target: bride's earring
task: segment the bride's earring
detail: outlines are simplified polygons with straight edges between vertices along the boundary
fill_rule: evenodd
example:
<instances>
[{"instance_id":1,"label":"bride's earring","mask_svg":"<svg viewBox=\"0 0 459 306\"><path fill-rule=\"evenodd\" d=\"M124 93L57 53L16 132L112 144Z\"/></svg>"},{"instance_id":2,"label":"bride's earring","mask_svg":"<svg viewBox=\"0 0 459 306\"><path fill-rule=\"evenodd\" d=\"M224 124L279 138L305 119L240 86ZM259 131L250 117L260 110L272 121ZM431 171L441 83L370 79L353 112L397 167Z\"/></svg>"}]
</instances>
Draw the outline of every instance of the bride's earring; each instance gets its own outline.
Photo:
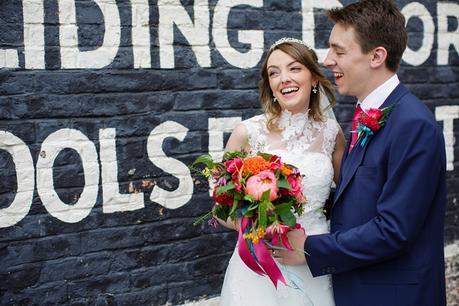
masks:
<instances>
[{"instance_id":1,"label":"bride's earring","mask_svg":"<svg viewBox=\"0 0 459 306\"><path fill-rule=\"evenodd\" d=\"M273 95L273 99L272 99L274 103L277 103L278 101L276 97L274 96Z\"/></svg>"},{"instance_id":2,"label":"bride's earring","mask_svg":"<svg viewBox=\"0 0 459 306\"><path fill-rule=\"evenodd\" d=\"M315 85L314 85L312 90L314 94L316 94L318 90L317 88L317 84Z\"/></svg>"}]
</instances>

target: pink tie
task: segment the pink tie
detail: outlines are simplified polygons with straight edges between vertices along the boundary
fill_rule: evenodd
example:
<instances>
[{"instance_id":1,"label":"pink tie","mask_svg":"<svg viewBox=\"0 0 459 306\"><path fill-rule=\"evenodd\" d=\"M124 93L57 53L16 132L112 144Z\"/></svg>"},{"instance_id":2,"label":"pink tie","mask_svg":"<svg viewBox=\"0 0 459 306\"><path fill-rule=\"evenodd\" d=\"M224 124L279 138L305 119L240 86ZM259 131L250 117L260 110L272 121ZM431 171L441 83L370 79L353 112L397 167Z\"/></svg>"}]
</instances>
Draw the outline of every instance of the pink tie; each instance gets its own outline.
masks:
<instances>
[{"instance_id":1,"label":"pink tie","mask_svg":"<svg viewBox=\"0 0 459 306\"><path fill-rule=\"evenodd\" d=\"M363 111L359 104L358 104L355 110L352 120L352 131L356 131L358 127L358 119L360 115ZM356 133L351 133L351 143L349 148L349 152L351 152L354 146L357 141L358 134Z\"/></svg>"}]
</instances>

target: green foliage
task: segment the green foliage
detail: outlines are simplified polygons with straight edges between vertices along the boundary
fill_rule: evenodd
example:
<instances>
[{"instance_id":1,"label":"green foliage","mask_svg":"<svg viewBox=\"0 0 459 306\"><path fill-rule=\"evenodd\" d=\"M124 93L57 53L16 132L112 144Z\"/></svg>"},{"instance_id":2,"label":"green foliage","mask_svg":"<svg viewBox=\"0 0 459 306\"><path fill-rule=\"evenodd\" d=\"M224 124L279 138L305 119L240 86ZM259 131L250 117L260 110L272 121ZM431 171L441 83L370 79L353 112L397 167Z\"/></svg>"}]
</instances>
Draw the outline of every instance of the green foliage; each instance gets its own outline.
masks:
<instances>
[{"instance_id":1,"label":"green foliage","mask_svg":"<svg viewBox=\"0 0 459 306\"><path fill-rule=\"evenodd\" d=\"M193 223L194 227L195 226L201 223L205 220L211 217L212 215L212 211L209 212L196 219Z\"/></svg>"},{"instance_id":2,"label":"green foliage","mask_svg":"<svg viewBox=\"0 0 459 306\"><path fill-rule=\"evenodd\" d=\"M217 187L216 191L216 195L218 196L229 191L233 189L235 189L235 183L232 181L231 181L225 185Z\"/></svg>"},{"instance_id":3,"label":"green foliage","mask_svg":"<svg viewBox=\"0 0 459 306\"><path fill-rule=\"evenodd\" d=\"M275 212L279 215L281 219L287 226L292 227L296 224L296 218L291 209L290 210L291 204L289 203L284 203L275 206Z\"/></svg>"},{"instance_id":4,"label":"green foliage","mask_svg":"<svg viewBox=\"0 0 459 306\"><path fill-rule=\"evenodd\" d=\"M215 163L212 158L209 154L206 154L199 156L192 164L191 166L194 167L194 166L203 164L206 167L210 169L213 169L216 163Z\"/></svg>"},{"instance_id":5,"label":"green foliage","mask_svg":"<svg viewBox=\"0 0 459 306\"><path fill-rule=\"evenodd\" d=\"M282 188L290 190L292 190L291 184L288 181L285 177L286 176L281 175L277 181L276 185L277 185L278 188Z\"/></svg>"},{"instance_id":6,"label":"green foliage","mask_svg":"<svg viewBox=\"0 0 459 306\"><path fill-rule=\"evenodd\" d=\"M223 161L227 161L238 157L240 158L244 158L248 155L247 154L246 152L236 151L229 151L225 152L223 157Z\"/></svg>"},{"instance_id":7,"label":"green foliage","mask_svg":"<svg viewBox=\"0 0 459 306\"><path fill-rule=\"evenodd\" d=\"M263 159L267 160L271 160L269 159L273 156L271 155L273 154L265 153L259 151L258 150L257 155L263 157Z\"/></svg>"}]
</instances>

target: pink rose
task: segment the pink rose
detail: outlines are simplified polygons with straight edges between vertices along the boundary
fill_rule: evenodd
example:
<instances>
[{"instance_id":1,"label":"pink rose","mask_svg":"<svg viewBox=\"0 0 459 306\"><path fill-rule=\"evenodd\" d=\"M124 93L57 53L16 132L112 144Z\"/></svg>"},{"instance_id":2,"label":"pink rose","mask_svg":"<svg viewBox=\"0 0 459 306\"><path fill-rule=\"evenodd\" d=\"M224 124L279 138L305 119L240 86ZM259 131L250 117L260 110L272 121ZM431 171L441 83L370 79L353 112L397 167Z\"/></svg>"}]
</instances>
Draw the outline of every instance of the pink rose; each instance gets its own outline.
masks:
<instances>
[{"instance_id":1,"label":"pink rose","mask_svg":"<svg viewBox=\"0 0 459 306\"><path fill-rule=\"evenodd\" d=\"M276 184L276 178L274 174L269 170L265 170L256 175L252 176L247 180L246 187L246 192L257 200L260 200L262 195L266 190L270 190L270 201L274 200L278 197L277 192L278 194L278 188Z\"/></svg>"}]
</instances>

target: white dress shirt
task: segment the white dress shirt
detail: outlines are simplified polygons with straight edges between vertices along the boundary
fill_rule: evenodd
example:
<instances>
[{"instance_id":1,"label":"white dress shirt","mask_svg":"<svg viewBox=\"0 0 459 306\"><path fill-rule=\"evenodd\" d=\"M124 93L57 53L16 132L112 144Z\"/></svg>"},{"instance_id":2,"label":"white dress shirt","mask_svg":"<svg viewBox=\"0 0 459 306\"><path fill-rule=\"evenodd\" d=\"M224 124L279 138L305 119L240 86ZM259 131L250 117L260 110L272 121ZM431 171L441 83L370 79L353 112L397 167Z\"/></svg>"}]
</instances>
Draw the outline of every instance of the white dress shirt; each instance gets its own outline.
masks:
<instances>
[{"instance_id":1,"label":"white dress shirt","mask_svg":"<svg viewBox=\"0 0 459 306\"><path fill-rule=\"evenodd\" d=\"M397 75L395 73L394 75L374 90L361 102L359 101L357 102L361 107L363 111L365 111L371 108L379 108L384 102L387 98L398 85L400 82Z\"/></svg>"}]
</instances>

